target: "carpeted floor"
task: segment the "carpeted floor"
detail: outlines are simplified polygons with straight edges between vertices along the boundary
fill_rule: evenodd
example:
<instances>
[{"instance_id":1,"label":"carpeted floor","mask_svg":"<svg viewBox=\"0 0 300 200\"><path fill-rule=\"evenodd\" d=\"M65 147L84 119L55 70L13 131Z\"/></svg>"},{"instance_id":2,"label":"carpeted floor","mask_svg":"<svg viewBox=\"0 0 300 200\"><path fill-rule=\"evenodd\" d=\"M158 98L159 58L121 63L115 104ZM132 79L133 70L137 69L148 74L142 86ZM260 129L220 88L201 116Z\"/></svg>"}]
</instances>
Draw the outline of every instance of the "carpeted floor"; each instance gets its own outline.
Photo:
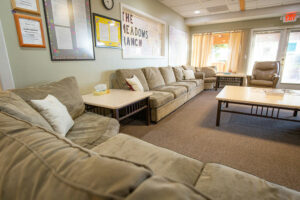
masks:
<instances>
[{"instance_id":1,"label":"carpeted floor","mask_svg":"<svg viewBox=\"0 0 300 200\"><path fill-rule=\"evenodd\" d=\"M220 127L215 127L217 101L214 99L218 92L212 91L204 91L158 123L147 127L143 122L133 120L121 126L120 132L134 136L148 142L177 152L204 162L209 162L220 163L249 173L278 184L300 191L300 123L283 121L240 115L226 113L222 113ZM241 109L230 105L229 108ZM287 114L292 116L292 111Z\"/></svg>"}]
</instances>

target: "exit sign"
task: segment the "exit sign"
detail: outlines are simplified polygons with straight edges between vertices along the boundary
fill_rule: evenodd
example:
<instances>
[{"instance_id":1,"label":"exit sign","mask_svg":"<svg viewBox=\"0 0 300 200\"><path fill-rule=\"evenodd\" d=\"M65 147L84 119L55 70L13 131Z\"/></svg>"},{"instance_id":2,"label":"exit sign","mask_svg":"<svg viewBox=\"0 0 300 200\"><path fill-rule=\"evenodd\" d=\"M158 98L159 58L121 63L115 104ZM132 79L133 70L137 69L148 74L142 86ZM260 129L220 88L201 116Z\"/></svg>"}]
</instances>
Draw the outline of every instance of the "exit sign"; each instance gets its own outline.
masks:
<instances>
[{"instance_id":1,"label":"exit sign","mask_svg":"<svg viewBox=\"0 0 300 200\"><path fill-rule=\"evenodd\" d=\"M295 22L297 19L297 13L295 12L288 12L290 13L286 13L286 14L283 18L283 22Z\"/></svg>"}]
</instances>

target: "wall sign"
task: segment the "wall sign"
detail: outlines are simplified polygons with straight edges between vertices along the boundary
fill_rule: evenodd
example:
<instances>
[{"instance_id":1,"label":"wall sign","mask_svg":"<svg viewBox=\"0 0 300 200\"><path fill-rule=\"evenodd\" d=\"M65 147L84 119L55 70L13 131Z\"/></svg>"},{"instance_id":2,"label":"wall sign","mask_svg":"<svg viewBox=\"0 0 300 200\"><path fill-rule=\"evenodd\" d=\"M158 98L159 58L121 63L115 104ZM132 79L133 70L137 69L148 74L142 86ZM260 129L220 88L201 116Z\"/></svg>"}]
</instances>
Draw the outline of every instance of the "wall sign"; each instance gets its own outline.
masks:
<instances>
[{"instance_id":1,"label":"wall sign","mask_svg":"<svg viewBox=\"0 0 300 200\"><path fill-rule=\"evenodd\" d=\"M188 37L187 33L176 28L172 26L169 26L169 65L172 66L185 65L187 64L188 44Z\"/></svg>"},{"instance_id":2,"label":"wall sign","mask_svg":"<svg viewBox=\"0 0 300 200\"><path fill-rule=\"evenodd\" d=\"M13 10L16 10L24 12L33 13L31 14L36 14L40 15L40 13L39 0L11 0Z\"/></svg>"},{"instance_id":3,"label":"wall sign","mask_svg":"<svg viewBox=\"0 0 300 200\"><path fill-rule=\"evenodd\" d=\"M123 58L161 58L165 56L165 34L166 24L162 21L140 11L138 11L133 8L123 5L122 6L122 20Z\"/></svg>"},{"instance_id":4,"label":"wall sign","mask_svg":"<svg viewBox=\"0 0 300 200\"><path fill-rule=\"evenodd\" d=\"M52 60L95 60L91 23L90 0L44 0L45 16L46 17L48 34L51 57Z\"/></svg>"},{"instance_id":5,"label":"wall sign","mask_svg":"<svg viewBox=\"0 0 300 200\"><path fill-rule=\"evenodd\" d=\"M94 24L95 42L95 46L98 47L104 47L121 48L121 40L122 42L121 35L121 21L99 15L95 14L93 15L94 19Z\"/></svg>"},{"instance_id":6,"label":"wall sign","mask_svg":"<svg viewBox=\"0 0 300 200\"><path fill-rule=\"evenodd\" d=\"M30 47L45 48L45 42L42 24L41 18L37 17L27 16L29 15L18 14L14 14L14 17L20 45L22 47Z\"/></svg>"}]
</instances>

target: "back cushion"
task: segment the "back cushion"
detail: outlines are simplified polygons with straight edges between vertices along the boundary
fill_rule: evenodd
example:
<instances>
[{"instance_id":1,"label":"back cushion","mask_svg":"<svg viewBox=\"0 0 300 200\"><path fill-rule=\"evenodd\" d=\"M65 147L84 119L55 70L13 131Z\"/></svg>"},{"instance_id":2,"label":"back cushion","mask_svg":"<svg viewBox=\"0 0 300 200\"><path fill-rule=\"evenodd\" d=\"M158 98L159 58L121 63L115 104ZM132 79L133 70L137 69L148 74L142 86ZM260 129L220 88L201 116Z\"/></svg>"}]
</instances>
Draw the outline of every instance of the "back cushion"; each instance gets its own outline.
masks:
<instances>
[{"instance_id":1,"label":"back cushion","mask_svg":"<svg viewBox=\"0 0 300 200\"><path fill-rule=\"evenodd\" d=\"M165 84L164 80L161 73L160 72L158 68L154 67L146 67L148 68L143 68L144 73L149 86L150 90L161 86L164 86Z\"/></svg>"},{"instance_id":2,"label":"back cushion","mask_svg":"<svg viewBox=\"0 0 300 200\"><path fill-rule=\"evenodd\" d=\"M279 69L279 62L256 62L254 67L253 74L257 80L272 80L273 75L278 73Z\"/></svg>"},{"instance_id":3,"label":"back cushion","mask_svg":"<svg viewBox=\"0 0 300 200\"><path fill-rule=\"evenodd\" d=\"M162 75L166 84L170 84L176 82L175 74L174 73L172 67L162 67L160 68L159 68Z\"/></svg>"},{"instance_id":4,"label":"back cushion","mask_svg":"<svg viewBox=\"0 0 300 200\"><path fill-rule=\"evenodd\" d=\"M184 80L183 68L181 67L173 67L173 70L177 81L181 81Z\"/></svg>"},{"instance_id":5,"label":"back cushion","mask_svg":"<svg viewBox=\"0 0 300 200\"><path fill-rule=\"evenodd\" d=\"M69 113L72 117L74 119L81 115L84 111L85 110L85 106L76 81L75 77L69 77L57 82L35 87L30 87L22 89L16 89L11 91L18 95L23 99L29 104L32 105L31 100L40 100L45 98L50 94L54 96L62 103L67 107Z\"/></svg>"},{"instance_id":6,"label":"back cushion","mask_svg":"<svg viewBox=\"0 0 300 200\"><path fill-rule=\"evenodd\" d=\"M142 70L143 69L120 69L116 71L116 81L118 85L119 89L129 89L128 84L127 86L126 79L128 78L132 78L134 74L137 78L138 78L142 85L144 89L144 91L149 91L149 87L147 83L146 79Z\"/></svg>"},{"instance_id":7,"label":"back cushion","mask_svg":"<svg viewBox=\"0 0 300 200\"><path fill-rule=\"evenodd\" d=\"M50 125L39 113L23 100L23 99L12 92L6 91L8 92L0 92L0 111L14 117L18 119L23 120L31 124L39 126L48 130L53 131L52 127Z\"/></svg>"}]
</instances>

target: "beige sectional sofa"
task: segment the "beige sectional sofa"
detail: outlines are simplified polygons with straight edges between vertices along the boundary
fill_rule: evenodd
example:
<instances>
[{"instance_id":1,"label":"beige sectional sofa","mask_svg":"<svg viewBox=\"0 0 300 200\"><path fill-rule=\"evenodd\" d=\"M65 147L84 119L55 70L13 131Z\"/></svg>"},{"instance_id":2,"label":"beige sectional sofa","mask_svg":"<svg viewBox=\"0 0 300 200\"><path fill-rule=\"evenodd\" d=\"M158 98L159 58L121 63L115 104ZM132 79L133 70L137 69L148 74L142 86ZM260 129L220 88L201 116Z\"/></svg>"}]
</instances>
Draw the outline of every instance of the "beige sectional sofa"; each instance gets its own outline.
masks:
<instances>
[{"instance_id":1,"label":"beige sectional sofa","mask_svg":"<svg viewBox=\"0 0 300 200\"><path fill-rule=\"evenodd\" d=\"M151 120L156 122L160 120L192 98L198 94L203 91L204 85L204 81L197 76L195 80L184 80L183 71L182 73L183 67L145 67L147 68L135 69L121 69L116 71L116 80L113 81L113 87L119 89L125 89L130 90L126 82L126 78L130 78L134 75L139 79L145 91L151 91L154 93L150 98L151 116Z\"/></svg>"},{"instance_id":2,"label":"beige sectional sofa","mask_svg":"<svg viewBox=\"0 0 300 200\"><path fill-rule=\"evenodd\" d=\"M120 126L116 120L84 111L84 105L74 78L66 78L64 80L39 87L14 90L9 92L0 92L0 199L7 200L26 200L30 199L43 200L137 200L239 200L266 200L295 200L300 199L300 193L282 186L271 183L249 174L218 164L204 163L163 148L158 147L122 133L117 134ZM59 99L64 104L75 121L75 124L68 134L64 137L53 131L51 125L44 119L40 113L31 106L29 99L44 98L47 94L51 94Z\"/></svg>"}]
</instances>

